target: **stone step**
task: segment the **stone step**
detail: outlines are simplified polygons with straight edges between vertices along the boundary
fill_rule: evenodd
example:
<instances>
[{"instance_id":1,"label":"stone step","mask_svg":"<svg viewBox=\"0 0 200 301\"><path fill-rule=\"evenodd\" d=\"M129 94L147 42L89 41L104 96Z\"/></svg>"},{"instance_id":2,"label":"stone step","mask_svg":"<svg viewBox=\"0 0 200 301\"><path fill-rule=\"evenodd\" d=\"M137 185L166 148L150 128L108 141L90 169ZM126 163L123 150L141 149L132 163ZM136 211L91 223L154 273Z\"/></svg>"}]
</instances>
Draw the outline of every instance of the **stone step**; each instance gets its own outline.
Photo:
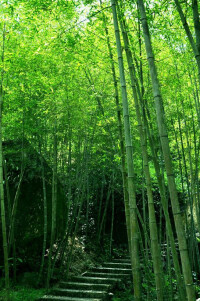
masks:
<instances>
[{"instance_id":1,"label":"stone step","mask_svg":"<svg viewBox=\"0 0 200 301\"><path fill-rule=\"evenodd\" d=\"M130 277L131 274L130 273L128 274L111 273L103 272L105 273L101 272L103 273L97 272L86 272L84 275L88 277L94 277L107 278L105 277L114 278L121 279L125 277Z\"/></svg>"},{"instance_id":2,"label":"stone step","mask_svg":"<svg viewBox=\"0 0 200 301\"><path fill-rule=\"evenodd\" d=\"M126 259L122 258L124 259L120 258L118 259L113 259L113 263L117 262L120 263L131 263L131 260L130 259Z\"/></svg>"},{"instance_id":3,"label":"stone step","mask_svg":"<svg viewBox=\"0 0 200 301\"><path fill-rule=\"evenodd\" d=\"M72 277L71 281L75 281L85 283L94 283L94 282L98 284L109 284L114 285L115 283L120 281L122 279L120 279L116 277L115 278L109 277L106 275L104 275L104 277L93 276L91 277L87 275L84 275L88 272L86 272L82 275L84 276L76 276Z\"/></svg>"},{"instance_id":4,"label":"stone step","mask_svg":"<svg viewBox=\"0 0 200 301\"><path fill-rule=\"evenodd\" d=\"M87 298L76 298L70 297L60 296L46 295L41 298L39 299L42 301L101 301L101 299Z\"/></svg>"},{"instance_id":5,"label":"stone step","mask_svg":"<svg viewBox=\"0 0 200 301\"><path fill-rule=\"evenodd\" d=\"M62 281L64 282L60 282L59 287L63 288L80 289L84 289L88 290L89 289L96 290L98 291L103 290L107 291L111 286L111 284L107 284L91 283L75 282L66 282Z\"/></svg>"},{"instance_id":6,"label":"stone step","mask_svg":"<svg viewBox=\"0 0 200 301\"><path fill-rule=\"evenodd\" d=\"M132 273L130 257L127 255L125 258L113 259L112 262L107 262L103 263L101 267L95 267L79 276L74 276L68 282L63 281L56 287L52 290L50 295L43 296L40 300L53 301L100 301L104 300L111 295L110 291L116 286L124 280L131 277Z\"/></svg>"},{"instance_id":7,"label":"stone step","mask_svg":"<svg viewBox=\"0 0 200 301\"><path fill-rule=\"evenodd\" d=\"M116 268L122 268L126 269L127 268L131 269L131 263L125 262L106 262L108 263L103 263L102 267L103 265L103 267Z\"/></svg>"},{"instance_id":8,"label":"stone step","mask_svg":"<svg viewBox=\"0 0 200 301\"><path fill-rule=\"evenodd\" d=\"M98 268L93 268L89 271L99 273L118 274L132 274L132 270L127 268L123 269L124 268L118 268L102 267L96 267Z\"/></svg>"},{"instance_id":9,"label":"stone step","mask_svg":"<svg viewBox=\"0 0 200 301\"><path fill-rule=\"evenodd\" d=\"M58 288L54 288L51 293L53 294L51 295L63 296L70 297L87 298L91 298L95 299L104 298L107 293L107 291L100 291L88 290L70 289Z\"/></svg>"}]
</instances>

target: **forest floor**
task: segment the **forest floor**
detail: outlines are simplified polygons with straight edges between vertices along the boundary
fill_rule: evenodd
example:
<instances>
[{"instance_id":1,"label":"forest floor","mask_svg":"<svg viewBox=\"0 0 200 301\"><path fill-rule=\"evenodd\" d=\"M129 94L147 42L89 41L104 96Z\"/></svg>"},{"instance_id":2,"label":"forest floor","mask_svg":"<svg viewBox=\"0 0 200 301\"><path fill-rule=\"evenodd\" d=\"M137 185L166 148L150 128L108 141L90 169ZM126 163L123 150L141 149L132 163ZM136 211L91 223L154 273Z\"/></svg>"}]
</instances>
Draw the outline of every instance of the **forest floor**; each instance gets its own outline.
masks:
<instances>
[{"instance_id":1,"label":"forest floor","mask_svg":"<svg viewBox=\"0 0 200 301\"><path fill-rule=\"evenodd\" d=\"M29 288L21 286L17 286L10 290L10 301L35 301L37 300L45 294L45 289L41 289ZM0 301L4 301L5 299L5 290L4 290L0 292Z\"/></svg>"},{"instance_id":2,"label":"forest floor","mask_svg":"<svg viewBox=\"0 0 200 301\"><path fill-rule=\"evenodd\" d=\"M30 288L21 286L17 286L10 290L10 301L33 301L37 300L44 295L45 291L45 289L40 289ZM0 301L4 301L5 299L5 290L2 290L0 293Z\"/></svg>"},{"instance_id":3,"label":"forest floor","mask_svg":"<svg viewBox=\"0 0 200 301\"><path fill-rule=\"evenodd\" d=\"M18 286L16 287L10 291L10 301L36 301L40 298L45 294L45 289L41 289L27 288L20 286ZM116 292L116 293L112 299L112 301L132 301L133 297L133 292L131 288L127 288L123 291ZM5 291L1 291L0 294L0 301L4 301L5 299Z\"/></svg>"}]
</instances>

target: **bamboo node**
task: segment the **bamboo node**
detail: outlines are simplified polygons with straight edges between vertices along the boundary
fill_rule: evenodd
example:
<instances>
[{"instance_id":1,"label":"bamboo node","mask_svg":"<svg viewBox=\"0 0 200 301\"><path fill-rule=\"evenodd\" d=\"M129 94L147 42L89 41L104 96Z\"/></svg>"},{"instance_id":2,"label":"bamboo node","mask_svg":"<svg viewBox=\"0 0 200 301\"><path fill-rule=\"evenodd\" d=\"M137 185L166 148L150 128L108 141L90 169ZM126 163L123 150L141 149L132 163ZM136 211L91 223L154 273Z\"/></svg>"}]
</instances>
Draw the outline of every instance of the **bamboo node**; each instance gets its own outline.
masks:
<instances>
[{"instance_id":1,"label":"bamboo node","mask_svg":"<svg viewBox=\"0 0 200 301\"><path fill-rule=\"evenodd\" d=\"M191 284L184 284L187 286L194 286L194 283L189 283Z\"/></svg>"},{"instance_id":2,"label":"bamboo node","mask_svg":"<svg viewBox=\"0 0 200 301\"><path fill-rule=\"evenodd\" d=\"M186 249L179 249L180 252L187 251L188 251L187 247Z\"/></svg>"},{"instance_id":3,"label":"bamboo node","mask_svg":"<svg viewBox=\"0 0 200 301\"><path fill-rule=\"evenodd\" d=\"M161 135L160 138L167 138L168 136L166 133L165 135ZM155 97L156 97L156 96L155 95Z\"/></svg>"}]
</instances>

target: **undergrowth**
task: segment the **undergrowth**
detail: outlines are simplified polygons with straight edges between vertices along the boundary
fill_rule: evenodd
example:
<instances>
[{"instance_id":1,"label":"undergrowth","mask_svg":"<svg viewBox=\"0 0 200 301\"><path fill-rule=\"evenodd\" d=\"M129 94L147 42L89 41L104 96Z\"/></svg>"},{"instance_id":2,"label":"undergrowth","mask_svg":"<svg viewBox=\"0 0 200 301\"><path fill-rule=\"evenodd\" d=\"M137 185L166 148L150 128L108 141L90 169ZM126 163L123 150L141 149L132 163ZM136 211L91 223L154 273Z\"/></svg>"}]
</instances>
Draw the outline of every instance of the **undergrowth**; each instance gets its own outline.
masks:
<instances>
[{"instance_id":1,"label":"undergrowth","mask_svg":"<svg viewBox=\"0 0 200 301\"><path fill-rule=\"evenodd\" d=\"M112 301L133 301L133 290L132 288L128 288L124 291L116 291L113 298L112 297Z\"/></svg>"},{"instance_id":2,"label":"undergrowth","mask_svg":"<svg viewBox=\"0 0 200 301\"><path fill-rule=\"evenodd\" d=\"M45 294L45 290L44 289L40 289L28 288L19 286L10 290L10 301L35 301L37 300ZM5 299L5 290L2 290L0 293L0 301L4 301Z\"/></svg>"}]
</instances>

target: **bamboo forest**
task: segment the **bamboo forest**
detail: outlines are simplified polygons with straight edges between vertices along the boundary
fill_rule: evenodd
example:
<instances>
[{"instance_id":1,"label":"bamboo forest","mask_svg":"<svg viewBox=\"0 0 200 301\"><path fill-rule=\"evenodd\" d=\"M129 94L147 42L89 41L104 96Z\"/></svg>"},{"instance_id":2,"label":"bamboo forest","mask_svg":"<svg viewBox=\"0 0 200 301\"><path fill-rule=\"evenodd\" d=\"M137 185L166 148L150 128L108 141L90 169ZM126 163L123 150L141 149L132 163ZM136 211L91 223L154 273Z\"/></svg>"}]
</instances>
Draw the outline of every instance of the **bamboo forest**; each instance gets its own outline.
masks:
<instances>
[{"instance_id":1,"label":"bamboo forest","mask_svg":"<svg viewBox=\"0 0 200 301\"><path fill-rule=\"evenodd\" d=\"M200 4L197 0L0 0L0 301L132 301L200 301Z\"/></svg>"}]
</instances>

